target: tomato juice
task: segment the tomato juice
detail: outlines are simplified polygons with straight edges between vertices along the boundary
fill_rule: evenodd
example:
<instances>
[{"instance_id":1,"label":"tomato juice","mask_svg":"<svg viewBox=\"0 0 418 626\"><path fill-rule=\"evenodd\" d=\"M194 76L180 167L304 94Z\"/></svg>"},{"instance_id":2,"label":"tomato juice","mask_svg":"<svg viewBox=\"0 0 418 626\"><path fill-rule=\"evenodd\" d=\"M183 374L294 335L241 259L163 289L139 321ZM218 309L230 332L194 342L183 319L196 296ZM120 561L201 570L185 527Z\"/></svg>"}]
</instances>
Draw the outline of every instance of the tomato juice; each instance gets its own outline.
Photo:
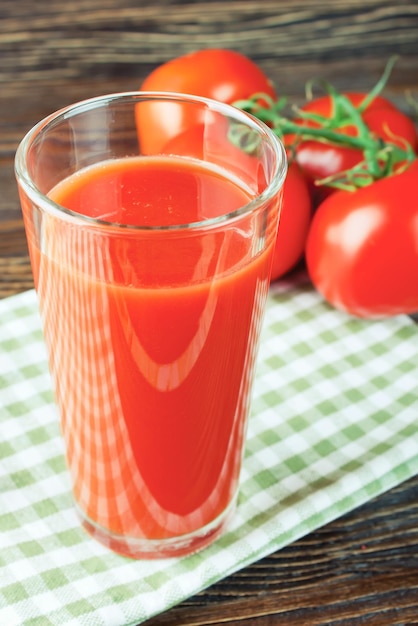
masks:
<instances>
[{"instance_id":1,"label":"tomato juice","mask_svg":"<svg viewBox=\"0 0 418 626\"><path fill-rule=\"evenodd\" d=\"M222 216L241 208L258 195L222 173L191 160L172 157L128 157L91 166L65 179L48 194L53 201L75 213L70 216L43 215L42 245L37 248L27 229L36 286L39 295L44 331L76 503L88 525L114 537L159 540L187 535L213 523L235 504L254 366L276 230L277 211L257 210L226 220Z\"/></svg>"}]
</instances>

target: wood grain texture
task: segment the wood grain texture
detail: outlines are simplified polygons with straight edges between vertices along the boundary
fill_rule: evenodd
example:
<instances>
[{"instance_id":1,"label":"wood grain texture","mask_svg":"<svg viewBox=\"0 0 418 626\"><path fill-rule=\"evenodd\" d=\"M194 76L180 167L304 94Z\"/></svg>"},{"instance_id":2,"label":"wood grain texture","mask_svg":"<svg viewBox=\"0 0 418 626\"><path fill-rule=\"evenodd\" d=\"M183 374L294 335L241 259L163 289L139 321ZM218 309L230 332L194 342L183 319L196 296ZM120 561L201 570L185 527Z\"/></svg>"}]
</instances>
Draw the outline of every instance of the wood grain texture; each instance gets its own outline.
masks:
<instances>
[{"instance_id":1,"label":"wood grain texture","mask_svg":"<svg viewBox=\"0 0 418 626\"><path fill-rule=\"evenodd\" d=\"M138 66L143 66L144 70L173 56L199 48L213 45L238 49L271 65L279 60L303 60L315 58L327 62L330 54L341 59L365 59L395 53L416 56L418 5L412 0L402 0L396 3L379 0L339 0L320 2L313 0L251 1L225 2L221 0L201 2L149 1L135 2L131 0L78 0L69 4L39 0L35 3L12 0L2 0L3 16L0 43L4 52L1 75L12 80L17 71L22 78L31 80L40 74L45 79L77 78L84 76L108 76L115 72L138 76Z\"/></svg>"},{"instance_id":2,"label":"wood grain texture","mask_svg":"<svg viewBox=\"0 0 418 626\"><path fill-rule=\"evenodd\" d=\"M34 123L60 107L99 94L136 89L155 66L178 55L200 48L225 47L241 51L255 60L275 83L277 90L298 103L304 99L305 82L314 77L326 78L339 89L368 90L375 84L391 54L400 55L384 95L409 112L404 95L408 89L418 98L418 4L416 0L280 0L240 1L209 0L197 3L190 0L73 0L68 4L57 0L2 0L0 15L0 298L23 291L33 285L13 169L14 153L21 138ZM150 626L204 625L255 626L402 626L418 623L418 476L362 507L226 579L148 622Z\"/></svg>"},{"instance_id":3,"label":"wood grain texture","mask_svg":"<svg viewBox=\"0 0 418 626\"><path fill-rule=\"evenodd\" d=\"M0 221L0 299L33 288L33 281L25 234L22 220L18 219L5 222Z\"/></svg>"},{"instance_id":4,"label":"wood grain texture","mask_svg":"<svg viewBox=\"0 0 418 626\"><path fill-rule=\"evenodd\" d=\"M269 626L275 625L298 626L334 625L347 626L361 624L384 626L418 623L418 476L411 480L278 552L224 580L191 599L148 622L149 626L202 626L207 624L236 626L240 625Z\"/></svg>"}]
</instances>

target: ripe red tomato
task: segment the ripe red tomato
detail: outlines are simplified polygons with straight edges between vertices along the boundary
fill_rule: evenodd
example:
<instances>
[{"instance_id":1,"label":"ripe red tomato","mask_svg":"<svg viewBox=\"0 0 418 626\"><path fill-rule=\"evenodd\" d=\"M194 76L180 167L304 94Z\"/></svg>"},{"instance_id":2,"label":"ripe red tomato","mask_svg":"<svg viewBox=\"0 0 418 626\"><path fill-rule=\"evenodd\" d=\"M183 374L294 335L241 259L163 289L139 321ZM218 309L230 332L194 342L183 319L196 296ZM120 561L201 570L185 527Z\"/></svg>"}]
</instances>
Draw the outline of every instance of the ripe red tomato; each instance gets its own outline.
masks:
<instances>
[{"instance_id":1,"label":"ripe red tomato","mask_svg":"<svg viewBox=\"0 0 418 626\"><path fill-rule=\"evenodd\" d=\"M296 158L305 175L312 185L317 181L350 169L359 163L364 157L362 151L358 149L311 140L300 142L296 150ZM362 114L363 120L371 131L384 140L403 147L405 141L410 144L414 151L418 151L418 135L413 121L388 100L380 96L376 96ZM330 119L334 114L334 101L330 94L311 101L302 107L303 111L320 115ZM354 106L358 107L367 94L354 92L344 94ZM319 187L315 193L317 204L335 190L325 187ZM347 135L356 136L358 131L351 123L337 131ZM317 125L313 122L305 122L298 118L297 122L312 127Z\"/></svg>"},{"instance_id":2,"label":"ripe red tomato","mask_svg":"<svg viewBox=\"0 0 418 626\"><path fill-rule=\"evenodd\" d=\"M243 54L232 50L216 49L204 49L174 59L157 67L144 81L141 87L141 91L166 91L202 96L229 104L241 99L245 99L256 93L267 93L272 99L276 97L272 83L255 63ZM169 122L160 115L160 124L150 123L146 116L137 114L137 124L140 135L142 148L146 153L157 152L173 137L184 131L191 126L195 126L201 122L196 116L181 115L175 120L173 115L168 114L171 118Z\"/></svg>"},{"instance_id":3,"label":"ripe red tomato","mask_svg":"<svg viewBox=\"0 0 418 626\"><path fill-rule=\"evenodd\" d=\"M308 185L297 163L293 162L289 166L283 189L283 200L280 221L272 263L271 280L276 280L292 269L303 256L304 249L312 213L312 203ZM221 118L214 124L205 126L201 124L191 127L170 140L164 147L164 153L184 156L201 159L205 151L211 155L211 159L221 167L225 167L250 186L254 188L254 181L258 180L259 188L253 191L261 191L265 185L265 181L257 159L226 139L228 127L227 120Z\"/></svg>"},{"instance_id":4,"label":"ripe red tomato","mask_svg":"<svg viewBox=\"0 0 418 626\"><path fill-rule=\"evenodd\" d=\"M185 130L169 140L161 149L164 154L176 155L190 158L203 159L206 155L212 163L221 168L225 168L229 173L234 175L256 193L263 191L266 183L263 169L253 154L247 152L229 140L228 135L229 124L227 118L220 116L212 116L206 124L198 124Z\"/></svg>"},{"instance_id":5,"label":"ripe red tomato","mask_svg":"<svg viewBox=\"0 0 418 626\"><path fill-rule=\"evenodd\" d=\"M387 177L354 192L338 191L327 198L318 208L312 220L305 251L308 272L315 287L331 305L359 317L379 318L403 313L410 314L418 311L418 204L417 184L418 176L418 161L414 161L404 172Z\"/></svg>"},{"instance_id":6,"label":"ripe red tomato","mask_svg":"<svg viewBox=\"0 0 418 626\"><path fill-rule=\"evenodd\" d=\"M146 78L141 87L141 91L168 91L198 95L231 104L259 93L265 93L275 100L276 94L270 81L255 63L240 53L231 50L207 49L180 57L158 67ZM234 165L240 178L248 171L257 166L257 162L244 152L232 144L225 144L224 139L217 141L217 134L226 132L222 123L210 126L205 119L205 132L203 122L190 111L179 115L179 109L174 111L171 104L164 110L160 108L152 119L149 109L144 109L142 104L142 112L137 108L137 125L143 153L173 152L202 159L202 135L211 137L210 150L219 165L227 164L229 169ZM307 183L295 163L290 167L284 186L284 195L281 222L273 261L272 280L276 279L288 272L302 257L311 215L311 200Z\"/></svg>"},{"instance_id":7,"label":"ripe red tomato","mask_svg":"<svg viewBox=\"0 0 418 626\"><path fill-rule=\"evenodd\" d=\"M289 166L283 189L283 201L272 267L271 280L275 280L281 277L293 268L302 257L304 250L312 214L312 201L307 182L296 162L292 162Z\"/></svg>"}]
</instances>

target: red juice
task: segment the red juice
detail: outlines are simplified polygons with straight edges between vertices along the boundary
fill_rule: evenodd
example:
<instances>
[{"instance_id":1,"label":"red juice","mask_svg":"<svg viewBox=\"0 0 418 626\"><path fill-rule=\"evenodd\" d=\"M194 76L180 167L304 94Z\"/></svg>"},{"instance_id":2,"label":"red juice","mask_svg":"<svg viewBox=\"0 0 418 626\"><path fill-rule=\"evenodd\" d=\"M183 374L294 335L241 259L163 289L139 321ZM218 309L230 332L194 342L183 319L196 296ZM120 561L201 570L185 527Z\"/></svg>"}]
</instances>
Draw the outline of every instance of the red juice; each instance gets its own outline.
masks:
<instances>
[{"instance_id":1,"label":"red juice","mask_svg":"<svg viewBox=\"0 0 418 626\"><path fill-rule=\"evenodd\" d=\"M176 225L200 222L236 211L258 195L216 169L209 169L193 161L174 157L146 157L112 160L84 169L57 185L49 194L52 200L76 213L102 220L104 224L74 217L44 215L42 250L36 249L27 227L36 287L39 293L44 330L76 503L83 516L95 528L114 535L160 540L192 533L215 522L236 498L262 310L268 289L268 278L277 217L266 217L266 209L229 220L189 228ZM123 229L120 224L138 225Z\"/></svg>"}]
</instances>

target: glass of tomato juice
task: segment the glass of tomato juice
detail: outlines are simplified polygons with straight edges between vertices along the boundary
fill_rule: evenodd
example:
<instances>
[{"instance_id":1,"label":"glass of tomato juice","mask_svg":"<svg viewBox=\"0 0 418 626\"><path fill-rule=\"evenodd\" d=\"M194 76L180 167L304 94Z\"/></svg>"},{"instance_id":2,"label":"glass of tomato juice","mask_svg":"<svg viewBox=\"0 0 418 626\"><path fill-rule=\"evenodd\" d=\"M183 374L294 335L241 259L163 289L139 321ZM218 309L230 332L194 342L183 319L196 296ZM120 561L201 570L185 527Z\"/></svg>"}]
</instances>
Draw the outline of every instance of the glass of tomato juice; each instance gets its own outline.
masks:
<instances>
[{"instance_id":1,"label":"glass of tomato juice","mask_svg":"<svg viewBox=\"0 0 418 626\"><path fill-rule=\"evenodd\" d=\"M222 533L235 511L255 364L286 170L284 147L267 126L234 107L203 98L171 93L134 92L108 95L73 104L41 121L25 136L17 150L15 168L35 284L76 509L84 529L110 549L135 558L156 558L187 555L208 545Z\"/></svg>"}]
</instances>

